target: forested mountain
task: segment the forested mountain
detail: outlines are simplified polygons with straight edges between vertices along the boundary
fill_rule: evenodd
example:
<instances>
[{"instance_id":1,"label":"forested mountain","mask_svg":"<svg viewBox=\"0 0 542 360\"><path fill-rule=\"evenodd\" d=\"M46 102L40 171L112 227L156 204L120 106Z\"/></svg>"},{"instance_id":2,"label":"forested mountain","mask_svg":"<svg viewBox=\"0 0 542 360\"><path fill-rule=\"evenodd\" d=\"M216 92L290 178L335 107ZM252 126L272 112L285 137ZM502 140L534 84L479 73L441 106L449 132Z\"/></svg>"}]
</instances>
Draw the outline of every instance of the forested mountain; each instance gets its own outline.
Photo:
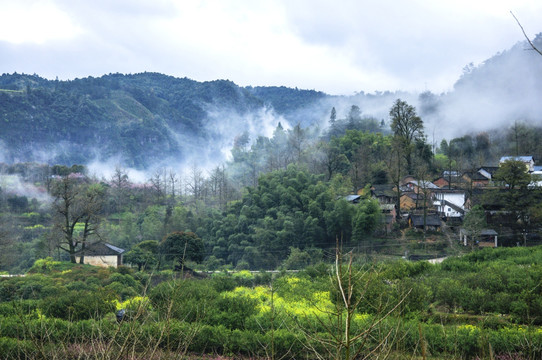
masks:
<instances>
[{"instance_id":1,"label":"forested mountain","mask_svg":"<svg viewBox=\"0 0 542 360\"><path fill-rule=\"evenodd\" d=\"M182 158L197 147L209 148L222 135L216 131L221 119L213 119L208 113L220 118L217 112L236 118L235 128L241 133L248 126L242 117L249 113L256 113L268 103L277 109L277 113L292 111L326 95L312 91L294 90L296 97L291 97L291 91L284 88L262 90L258 88L242 88L229 81L220 80L203 83L184 78L177 78L155 73L143 73L134 75L109 74L99 78L87 78L70 81L50 81L35 75L5 74L0 77L0 140L3 146L3 160L8 162L25 161L46 161L54 163L86 163L94 158L105 159L116 156L128 166L145 168L157 161L170 157ZM233 133L230 140L237 134Z\"/></svg>"},{"instance_id":2,"label":"forested mountain","mask_svg":"<svg viewBox=\"0 0 542 360\"><path fill-rule=\"evenodd\" d=\"M364 129L371 131L387 131L389 123L389 110L395 99L400 98L416 106L425 124L429 141L437 145L440 140L482 131L498 133L516 122L536 123L542 116L542 86L538 80L542 77L542 61L534 51L526 51L528 44L521 41L510 49L498 54L478 65L468 64L451 92L440 94L426 92L419 94L396 92L358 93L351 96L332 96L316 90L302 90L283 87L241 87L228 80L202 82L155 73L144 73L129 75L115 74L64 81L44 79L37 75L7 74L0 76L0 161L10 163L32 161L71 165L75 163L86 164L95 160L104 161L112 159L125 166L143 169L174 163L197 163L204 166L209 162L213 165L225 161L237 138L243 134L248 135L251 144L261 135L270 137L279 122L288 130L298 124L303 128L314 126L316 135L328 126L333 108L338 121L332 135L336 137L351 127L353 116L362 120ZM533 43L542 46L542 35L538 35Z\"/></svg>"}]
</instances>

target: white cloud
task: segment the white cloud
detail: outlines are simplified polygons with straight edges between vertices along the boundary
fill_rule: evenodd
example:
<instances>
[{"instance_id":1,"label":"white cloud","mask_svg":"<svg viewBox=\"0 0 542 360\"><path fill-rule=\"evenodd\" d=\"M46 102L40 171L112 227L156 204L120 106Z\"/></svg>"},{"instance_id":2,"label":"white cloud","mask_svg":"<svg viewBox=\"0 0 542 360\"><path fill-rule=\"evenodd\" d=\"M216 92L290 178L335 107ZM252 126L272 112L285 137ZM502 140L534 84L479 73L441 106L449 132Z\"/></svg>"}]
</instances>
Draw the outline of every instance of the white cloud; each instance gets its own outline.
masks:
<instances>
[{"instance_id":1,"label":"white cloud","mask_svg":"<svg viewBox=\"0 0 542 360\"><path fill-rule=\"evenodd\" d=\"M391 90L422 90L426 88L438 92L450 89L465 65L471 62L478 63L522 40L522 33L508 11L514 11L530 36L540 31L539 20L542 16L542 3L532 0L505 1L429 0L398 1L384 0L378 2L346 0L332 2L323 0L240 1L110 0L82 1L73 0L19 1L0 0L0 51L3 57L0 71L36 73L48 77L70 78L102 75L111 72L129 73L151 71L198 80L229 79L241 85L279 85L320 90L333 94L351 94L358 91Z\"/></svg>"},{"instance_id":2,"label":"white cloud","mask_svg":"<svg viewBox=\"0 0 542 360\"><path fill-rule=\"evenodd\" d=\"M51 2L47 1L32 1L16 2L3 0L0 4L0 41L4 41L15 44L30 43L43 44L50 41L71 39L81 33L81 29L73 23L67 13L63 12Z\"/></svg>"}]
</instances>

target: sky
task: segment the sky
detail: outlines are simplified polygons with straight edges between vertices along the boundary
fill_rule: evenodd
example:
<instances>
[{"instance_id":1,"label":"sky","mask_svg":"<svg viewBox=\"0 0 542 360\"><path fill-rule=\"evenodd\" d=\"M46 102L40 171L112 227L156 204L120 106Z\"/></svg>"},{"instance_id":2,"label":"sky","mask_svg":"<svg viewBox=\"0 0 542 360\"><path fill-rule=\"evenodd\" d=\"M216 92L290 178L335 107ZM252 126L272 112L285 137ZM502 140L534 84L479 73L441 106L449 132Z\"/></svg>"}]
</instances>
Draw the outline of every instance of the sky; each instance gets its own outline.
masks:
<instances>
[{"instance_id":1,"label":"sky","mask_svg":"<svg viewBox=\"0 0 542 360\"><path fill-rule=\"evenodd\" d=\"M334 95L351 95L358 92L391 91L400 90L418 92L428 90L438 93L449 91L468 63L477 65L499 52L525 39L510 10L519 18L529 38L542 31L542 0L484 1L468 0L273 0L91 0L0 0L0 73L17 73L36 74L46 78L64 80L115 73L158 72L177 77L186 77L199 81L228 79L242 86L284 86L318 90Z\"/></svg>"}]
</instances>

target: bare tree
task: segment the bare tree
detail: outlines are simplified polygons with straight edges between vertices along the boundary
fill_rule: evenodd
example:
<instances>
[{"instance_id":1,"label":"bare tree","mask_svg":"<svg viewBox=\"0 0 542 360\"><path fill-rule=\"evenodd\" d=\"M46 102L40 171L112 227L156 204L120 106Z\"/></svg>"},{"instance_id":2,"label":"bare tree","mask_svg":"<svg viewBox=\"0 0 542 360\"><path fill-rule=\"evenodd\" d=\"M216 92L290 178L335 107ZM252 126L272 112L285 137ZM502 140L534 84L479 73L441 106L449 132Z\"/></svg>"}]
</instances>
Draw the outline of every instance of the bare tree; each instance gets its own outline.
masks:
<instances>
[{"instance_id":1,"label":"bare tree","mask_svg":"<svg viewBox=\"0 0 542 360\"><path fill-rule=\"evenodd\" d=\"M430 201L431 193L431 189L427 186L431 183L428 179L429 175L429 171L428 167L426 163L422 161L418 161L416 165L415 171L418 183L417 191L416 204L416 208L418 207L418 203L421 193L423 204L423 226L424 238L427 231L427 223L428 207L433 203Z\"/></svg>"},{"instance_id":2,"label":"bare tree","mask_svg":"<svg viewBox=\"0 0 542 360\"><path fill-rule=\"evenodd\" d=\"M167 174L166 169L160 168L155 171L150 181L153 192L156 199L156 204L163 204L166 196L167 186Z\"/></svg>"},{"instance_id":3,"label":"bare tree","mask_svg":"<svg viewBox=\"0 0 542 360\"><path fill-rule=\"evenodd\" d=\"M270 140L266 165L268 171L273 171L277 170L286 169L287 165L292 162L292 155L289 150L288 145L288 137L286 132L283 128L280 122L279 123L273 134L273 136Z\"/></svg>"},{"instance_id":4,"label":"bare tree","mask_svg":"<svg viewBox=\"0 0 542 360\"><path fill-rule=\"evenodd\" d=\"M524 36L533 50L537 52L540 55L542 55L542 51L538 49L535 45L530 39L527 35L523 27L520 22L517 18L513 13L514 12L510 11L511 15L513 16L521 30Z\"/></svg>"},{"instance_id":5,"label":"bare tree","mask_svg":"<svg viewBox=\"0 0 542 360\"><path fill-rule=\"evenodd\" d=\"M54 224L53 229L57 231L61 234L58 240L58 248L69 253L71 263L76 263L76 253L80 244L84 249L90 236L97 235L97 227L100 219L99 216L103 203L104 188L98 184L94 184L90 185L79 179L69 176L64 176L53 184L53 189L52 194L54 198L53 206L54 216ZM83 227L81 234L75 233L79 225Z\"/></svg>"},{"instance_id":6,"label":"bare tree","mask_svg":"<svg viewBox=\"0 0 542 360\"><path fill-rule=\"evenodd\" d=\"M186 188L187 192L193 196L193 201L202 200L204 193L204 179L202 170L194 163L191 168L188 177L186 184Z\"/></svg>"},{"instance_id":7,"label":"bare tree","mask_svg":"<svg viewBox=\"0 0 542 360\"><path fill-rule=\"evenodd\" d=\"M175 202L176 196L176 191L179 181L179 179L177 175L174 171L170 169L168 173L169 182L171 199L172 202Z\"/></svg>"},{"instance_id":8,"label":"bare tree","mask_svg":"<svg viewBox=\"0 0 542 360\"><path fill-rule=\"evenodd\" d=\"M288 133L288 145L295 157L295 161L300 164L302 157L305 150L305 145L307 141L306 130L302 129L299 123L292 129Z\"/></svg>"},{"instance_id":9,"label":"bare tree","mask_svg":"<svg viewBox=\"0 0 542 360\"><path fill-rule=\"evenodd\" d=\"M71 263L76 263L75 255L77 244L74 234L76 225L81 221L83 214L79 208L80 204L77 200L80 195L81 189L77 184L75 179L68 176L64 176L57 182L53 184L52 194L55 198L53 206L55 217L54 230L60 230L63 235L63 240L60 240L58 247L63 250L69 253Z\"/></svg>"},{"instance_id":10,"label":"bare tree","mask_svg":"<svg viewBox=\"0 0 542 360\"><path fill-rule=\"evenodd\" d=\"M83 227L80 236L81 250L80 263L83 264L86 247L92 237L96 237L101 241L101 237L98 230L101 220L101 214L104 201L105 189L99 184L91 184L86 187L81 200L82 202L82 208L83 216L81 220Z\"/></svg>"},{"instance_id":11,"label":"bare tree","mask_svg":"<svg viewBox=\"0 0 542 360\"><path fill-rule=\"evenodd\" d=\"M113 194L112 194L116 204L116 211L122 211L127 195L127 191L130 186L130 181L126 170L119 165L117 165L112 176L110 181Z\"/></svg>"},{"instance_id":12,"label":"bare tree","mask_svg":"<svg viewBox=\"0 0 542 360\"><path fill-rule=\"evenodd\" d=\"M401 182L404 172L404 165L402 162L402 157L401 150L402 146L399 139L395 136L392 140L392 147L389 153L388 166L390 179L391 179L395 189L396 193L396 219L399 220L401 219Z\"/></svg>"},{"instance_id":13,"label":"bare tree","mask_svg":"<svg viewBox=\"0 0 542 360\"><path fill-rule=\"evenodd\" d=\"M298 328L306 339L304 346L311 351L316 359L370 359L378 357L386 358L393 346L394 338L392 334L395 329L386 330L380 333L379 325L394 312L399 310L401 305L409 294L410 290L404 294L393 304L374 304L376 313L364 327L359 329L354 329L353 322L355 313L359 311L367 291L367 286L363 286L363 280L368 279L369 271L356 270L353 265L353 252L348 253L346 263L343 258L343 252L337 239L335 262L331 277L338 298L333 309L329 310L320 309L326 316L316 318L319 326L324 329L323 333L312 328L304 327L297 322Z\"/></svg>"},{"instance_id":14,"label":"bare tree","mask_svg":"<svg viewBox=\"0 0 542 360\"><path fill-rule=\"evenodd\" d=\"M224 208L227 202L227 201L231 200L233 189L229 182L224 165L220 165L213 169L209 176L209 180L208 181L210 194L213 200L217 203L220 208Z\"/></svg>"}]
</instances>

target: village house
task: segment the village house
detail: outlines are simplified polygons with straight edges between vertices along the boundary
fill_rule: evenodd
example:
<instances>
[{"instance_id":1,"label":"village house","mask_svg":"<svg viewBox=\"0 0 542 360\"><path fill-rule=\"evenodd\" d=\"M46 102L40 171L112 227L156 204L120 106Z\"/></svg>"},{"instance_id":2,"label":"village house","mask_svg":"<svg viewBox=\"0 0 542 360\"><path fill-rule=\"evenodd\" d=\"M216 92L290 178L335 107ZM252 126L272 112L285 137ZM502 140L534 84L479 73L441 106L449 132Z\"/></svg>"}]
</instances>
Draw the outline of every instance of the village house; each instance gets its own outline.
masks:
<instances>
[{"instance_id":1,"label":"village house","mask_svg":"<svg viewBox=\"0 0 542 360\"><path fill-rule=\"evenodd\" d=\"M454 186L456 186L462 182L463 182L460 172L456 171L443 171L440 177L439 177L433 181L433 184L439 187L440 188L450 188Z\"/></svg>"},{"instance_id":2,"label":"village house","mask_svg":"<svg viewBox=\"0 0 542 360\"><path fill-rule=\"evenodd\" d=\"M475 240L475 245L482 247L498 247L498 234L495 230L491 229L483 229L480 233L479 239ZM470 240L471 244L473 240L469 231L462 228L459 234L460 240L466 247L469 243Z\"/></svg>"},{"instance_id":3,"label":"village house","mask_svg":"<svg viewBox=\"0 0 542 360\"><path fill-rule=\"evenodd\" d=\"M449 179L446 178L442 176L433 181L433 185L434 184L440 188L442 188L449 187L451 183L450 183Z\"/></svg>"},{"instance_id":4,"label":"village house","mask_svg":"<svg viewBox=\"0 0 542 360\"><path fill-rule=\"evenodd\" d=\"M530 173L534 172L534 164L535 164L533 156L502 156L499 162L499 165L501 165L507 161L520 161L524 163L526 167L526 171Z\"/></svg>"},{"instance_id":5,"label":"village house","mask_svg":"<svg viewBox=\"0 0 542 360\"><path fill-rule=\"evenodd\" d=\"M381 204L380 206L381 212L383 216L383 225L385 229L386 234L390 234L393 229L393 226L396 222L396 215L397 217L396 209L394 204Z\"/></svg>"},{"instance_id":6,"label":"village house","mask_svg":"<svg viewBox=\"0 0 542 360\"><path fill-rule=\"evenodd\" d=\"M468 171L470 172L465 172L462 177L464 178L462 179L473 187L483 187L488 186L490 182L490 178L484 175L478 171Z\"/></svg>"},{"instance_id":7,"label":"village house","mask_svg":"<svg viewBox=\"0 0 542 360\"><path fill-rule=\"evenodd\" d=\"M439 189L439 187L433 183L429 181L425 180L417 181L419 180L409 180L408 182L404 183L403 187L407 188L409 190L419 194L419 193L428 192L438 189Z\"/></svg>"},{"instance_id":8,"label":"village house","mask_svg":"<svg viewBox=\"0 0 542 360\"><path fill-rule=\"evenodd\" d=\"M416 177L415 177L411 175L407 175L405 176L404 176L400 183L401 185L405 185L410 182L413 181L417 180Z\"/></svg>"},{"instance_id":9,"label":"village house","mask_svg":"<svg viewBox=\"0 0 542 360\"><path fill-rule=\"evenodd\" d=\"M362 195L348 195L343 198L348 202L349 202L353 204L358 204L360 202L361 196Z\"/></svg>"},{"instance_id":10,"label":"village house","mask_svg":"<svg viewBox=\"0 0 542 360\"><path fill-rule=\"evenodd\" d=\"M400 206L401 212L407 212L412 211L418 209L423 209L424 205L424 194L419 194L412 192L405 192L401 194L400 202ZM428 197L425 203L426 207L432 207L432 200Z\"/></svg>"},{"instance_id":11,"label":"village house","mask_svg":"<svg viewBox=\"0 0 542 360\"><path fill-rule=\"evenodd\" d=\"M497 171L499 168L500 167L492 166L482 166L484 167L480 167L477 171L482 175L487 178L491 181L494 175Z\"/></svg>"},{"instance_id":12,"label":"village house","mask_svg":"<svg viewBox=\"0 0 542 360\"><path fill-rule=\"evenodd\" d=\"M395 205L391 203L378 203L381 211L382 217L383 222L382 222L384 233L388 234L391 232L396 221L396 212ZM362 195L348 195L343 198L347 201L353 204L357 204L361 201Z\"/></svg>"},{"instance_id":13,"label":"village house","mask_svg":"<svg viewBox=\"0 0 542 360\"><path fill-rule=\"evenodd\" d=\"M426 214L424 222L424 215L418 215L410 214L408 221L410 227L419 230L424 230L425 225L425 230L432 231L440 231L442 224L441 220L438 215L434 214Z\"/></svg>"},{"instance_id":14,"label":"village house","mask_svg":"<svg viewBox=\"0 0 542 360\"><path fill-rule=\"evenodd\" d=\"M87 244L86 248L83 250L79 250L76 254L76 262L79 263L82 256L83 256L83 263L96 266L107 267L117 267L123 264L123 254L125 250L107 243L98 242L98 243Z\"/></svg>"},{"instance_id":15,"label":"village house","mask_svg":"<svg viewBox=\"0 0 542 360\"><path fill-rule=\"evenodd\" d=\"M449 219L454 218L461 218L464 216L465 212L466 195L465 191L461 190L444 189L440 189L434 192L434 196L435 198L433 203L436 208L438 214L443 218Z\"/></svg>"},{"instance_id":16,"label":"village house","mask_svg":"<svg viewBox=\"0 0 542 360\"><path fill-rule=\"evenodd\" d=\"M530 185L531 188L536 187L542 187L542 166L534 166L534 170L531 174L532 177L532 181Z\"/></svg>"},{"instance_id":17,"label":"village house","mask_svg":"<svg viewBox=\"0 0 542 360\"><path fill-rule=\"evenodd\" d=\"M384 184L382 185L373 185L371 188L371 194L372 198L377 199L380 204L395 204L397 197L397 193L394 189L394 185L390 184Z\"/></svg>"}]
</instances>

